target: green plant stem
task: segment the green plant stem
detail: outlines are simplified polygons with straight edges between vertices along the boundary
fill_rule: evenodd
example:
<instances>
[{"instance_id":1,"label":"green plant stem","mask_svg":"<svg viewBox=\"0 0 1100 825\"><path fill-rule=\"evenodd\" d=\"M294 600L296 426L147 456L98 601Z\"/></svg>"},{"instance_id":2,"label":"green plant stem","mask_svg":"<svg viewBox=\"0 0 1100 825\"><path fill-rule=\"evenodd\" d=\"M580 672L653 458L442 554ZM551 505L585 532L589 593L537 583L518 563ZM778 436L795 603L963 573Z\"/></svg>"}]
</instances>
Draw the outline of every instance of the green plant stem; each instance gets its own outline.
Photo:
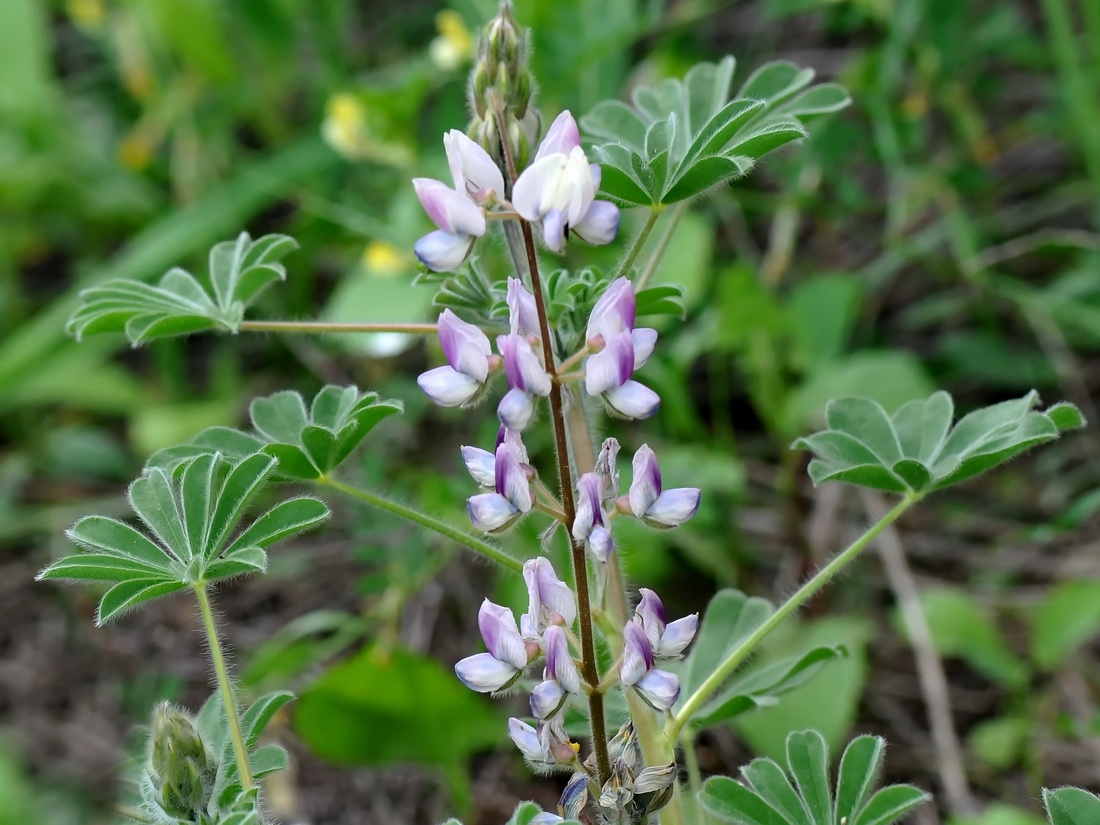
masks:
<instances>
[{"instance_id":1,"label":"green plant stem","mask_svg":"<svg viewBox=\"0 0 1100 825\"><path fill-rule=\"evenodd\" d=\"M653 276L669 245L679 221L687 209L687 201L682 201L672 211L655 248L645 268L634 283L636 293L644 289Z\"/></svg>"},{"instance_id":2,"label":"green plant stem","mask_svg":"<svg viewBox=\"0 0 1100 825\"><path fill-rule=\"evenodd\" d=\"M211 657L222 698L239 774L243 790L248 791L255 785L243 736L235 698L222 649L217 627L210 603L205 580L194 583L193 588L198 601L210 650Z\"/></svg>"},{"instance_id":3,"label":"green plant stem","mask_svg":"<svg viewBox=\"0 0 1100 825\"><path fill-rule=\"evenodd\" d=\"M522 563L495 546L478 537L414 509L390 500L384 497L329 477L323 477L316 480L317 484L331 488L373 506L404 518L454 541L516 573L522 574L523 567Z\"/></svg>"},{"instance_id":4,"label":"green plant stem","mask_svg":"<svg viewBox=\"0 0 1100 825\"><path fill-rule=\"evenodd\" d=\"M702 779L700 767L694 745L694 736L689 734L681 737L681 746L684 757L684 761L688 779L688 783L691 793L692 804L696 814L695 819L701 822L698 797L702 787Z\"/></svg>"},{"instance_id":5,"label":"green plant stem","mask_svg":"<svg viewBox=\"0 0 1100 825\"><path fill-rule=\"evenodd\" d=\"M787 618L818 592L849 564L888 526L896 521L900 516L920 499L920 495L909 493L875 524L805 583L756 630L733 651L729 655L683 704L677 713L670 718L665 727L665 733L670 741L676 741L685 725L740 664L746 660L766 637Z\"/></svg>"},{"instance_id":6,"label":"green plant stem","mask_svg":"<svg viewBox=\"0 0 1100 825\"><path fill-rule=\"evenodd\" d=\"M242 321L237 328L241 331L260 332L314 334L357 333L384 332L423 335L435 335L438 331L437 324L421 323L343 323L312 321Z\"/></svg>"},{"instance_id":7,"label":"green plant stem","mask_svg":"<svg viewBox=\"0 0 1100 825\"><path fill-rule=\"evenodd\" d=\"M663 209L659 206L652 206L646 221L639 232L618 269L616 278L628 276L631 268L637 259Z\"/></svg>"}]
</instances>

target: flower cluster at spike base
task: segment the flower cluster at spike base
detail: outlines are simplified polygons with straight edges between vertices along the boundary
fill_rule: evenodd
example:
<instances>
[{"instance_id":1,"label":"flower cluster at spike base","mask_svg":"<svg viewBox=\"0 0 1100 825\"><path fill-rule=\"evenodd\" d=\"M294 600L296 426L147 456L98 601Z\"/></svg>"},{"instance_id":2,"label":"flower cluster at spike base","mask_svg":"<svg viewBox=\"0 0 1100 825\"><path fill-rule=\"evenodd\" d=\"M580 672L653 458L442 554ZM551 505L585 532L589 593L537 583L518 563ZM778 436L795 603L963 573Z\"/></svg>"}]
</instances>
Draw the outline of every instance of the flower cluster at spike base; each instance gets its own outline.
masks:
<instances>
[{"instance_id":1,"label":"flower cluster at spike base","mask_svg":"<svg viewBox=\"0 0 1100 825\"><path fill-rule=\"evenodd\" d=\"M417 178L412 181L419 201L437 229L417 240L413 250L423 265L434 272L450 272L465 263L477 239L486 233L489 217L526 220L538 228L547 247L561 254L571 232L594 246L610 243L617 235L620 210L612 203L595 199L601 180L600 166L589 163L581 144L578 127L571 113L565 110L554 120L532 163L516 179L510 203L505 197L504 179L499 165L483 147L458 130L450 130L443 139L453 184L429 178Z\"/></svg>"}]
</instances>

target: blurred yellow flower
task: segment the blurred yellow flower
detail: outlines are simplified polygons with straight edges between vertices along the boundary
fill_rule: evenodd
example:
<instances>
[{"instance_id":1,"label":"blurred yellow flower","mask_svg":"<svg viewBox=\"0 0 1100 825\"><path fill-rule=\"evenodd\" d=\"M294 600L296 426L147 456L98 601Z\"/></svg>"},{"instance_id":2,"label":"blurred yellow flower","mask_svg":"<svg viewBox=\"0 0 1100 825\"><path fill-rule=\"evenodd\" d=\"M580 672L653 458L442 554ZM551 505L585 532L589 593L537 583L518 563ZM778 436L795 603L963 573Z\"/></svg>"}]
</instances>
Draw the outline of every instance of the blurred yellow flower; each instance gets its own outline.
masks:
<instances>
[{"instance_id":1,"label":"blurred yellow flower","mask_svg":"<svg viewBox=\"0 0 1100 825\"><path fill-rule=\"evenodd\" d=\"M122 164L133 171L142 171L149 166L155 147L150 139L141 130L135 130L121 140L117 148L117 156Z\"/></svg>"},{"instance_id":2,"label":"blurred yellow flower","mask_svg":"<svg viewBox=\"0 0 1100 825\"><path fill-rule=\"evenodd\" d=\"M474 41L471 33L458 13L452 10L443 10L438 13L435 19L438 36L430 43L429 52L431 59L436 66L445 71L454 71L472 58L474 51Z\"/></svg>"},{"instance_id":3,"label":"blurred yellow flower","mask_svg":"<svg viewBox=\"0 0 1100 825\"><path fill-rule=\"evenodd\" d=\"M322 136L329 146L346 158L353 159L364 157L368 152L366 111L357 97L350 93L339 93L331 96L326 105L326 116L321 127Z\"/></svg>"},{"instance_id":4,"label":"blurred yellow flower","mask_svg":"<svg viewBox=\"0 0 1100 825\"><path fill-rule=\"evenodd\" d=\"M102 25L106 16L106 11L102 0L67 0L65 7L69 17L78 27L88 30L98 30Z\"/></svg>"},{"instance_id":5,"label":"blurred yellow flower","mask_svg":"<svg viewBox=\"0 0 1100 825\"><path fill-rule=\"evenodd\" d=\"M383 241L373 241L365 247L362 257L362 262L365 268L372 273L382 275L395 275L407 271L410 267L410 257L394 246Z\"/></svg>"}]
</instances>

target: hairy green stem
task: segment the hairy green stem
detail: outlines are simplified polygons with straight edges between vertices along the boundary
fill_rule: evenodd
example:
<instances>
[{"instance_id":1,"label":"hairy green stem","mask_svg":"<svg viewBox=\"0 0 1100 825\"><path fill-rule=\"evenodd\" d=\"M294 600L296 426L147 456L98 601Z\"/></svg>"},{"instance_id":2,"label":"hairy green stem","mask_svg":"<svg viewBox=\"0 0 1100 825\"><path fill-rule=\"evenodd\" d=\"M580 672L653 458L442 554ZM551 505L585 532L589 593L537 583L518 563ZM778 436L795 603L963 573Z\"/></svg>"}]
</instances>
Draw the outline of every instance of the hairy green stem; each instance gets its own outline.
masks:
<instances>
[{"instance_id":1,"label":"hairy green stem","mask_svg":"<svg viewBox=\"0 0 1100 825\"><path fill-rule=\"evenodd\" d=\"M379 495L329 477L322 477L316 480L317 484L331 488L378 508L399 516L452 540L516 573L522 574L523 564L499 548L478 537L414 509L398 503Z\"/></svg>"},{"instance_id":2,"label":"hairy green stem","mask_svg":"<svg viewBox=\"0 0 1100 825\"><path fill-rule=\"evenodd\" d=\"M145 823L154 823L155 820L145 812L130 805L117 804L112 807L113 812L119 815L138 822Z\"/></svg>"},{"instance_id":3,"label":"hairy green stem","mask_svg":"<svg viewBox=\"0 0 1100 825\"><path fill-rule=\"evenodd\" d=\"M685 725L740 664L744 662L773 630L818 592L849 564L888 526L894 522L907 510L920 499L920 495L910 493L868 530L805 583L762 624L758 629L742 642L686 700L666 724L665 733L670 741L676 741Z\"/></svg>"},{"instance_id":4,"label":"hairy green stem","mask_svg":"<svg viewBox=\"0 0 1100 825\"><path fill-rule=\"evenodd\" d=\"M666 252L679 221L688 208L685 200L674 207L658 241L657 245L649 259L644 270L634 282L636 292L644 290L656 271L657 267Z\"/></svg>"},{"instance_id":5,"label":"hairy green stem","mask_svg":"<svg viewBox=\"0 0 1100 825\"><path fill-rule=\"evenodd\" d=\"M321 334L387 332L421 335L435 335L438 331L437 325L428 323L343 323L312 321L242 321L238 327L240 331L284 333Z\"/></svg>"},{"instance_id":6,"label":"hairy green stem","mask_svg":"<svg viewBox=\"0 0 1100 825\"><path fill-rule=\"evenodd\" d=\"M222 697L226 717L242 787L246 792L255 785L243 736L236 701L225 660L205 581L198 581L193 586L201 612L210 650L211 658Z\"/></svg>"},{"instance_id":7,"label":"hairy green stem","mask_svg":"<svg viewBox=\"0 0 1100 825\"><path fill-rule=\"evenodd\" d=\"M695 749L693 736L689 735L681 738L681 743L691 796L696 821L702 821L698 798L702 788L702 779L698 756Z\"/></svg>"},{"instance_id":8,"label":"hairy green stem","mask_svg":"<svg viewBox=\"0 0 1100 825\"><path fill-rule=\"evenodd\" d=\"M652 206L650 210L645 223L639 232L619 267L616 278L628 276L631 268L637 259L663 209L659 206Z\"/></svg>"}]
</instances>

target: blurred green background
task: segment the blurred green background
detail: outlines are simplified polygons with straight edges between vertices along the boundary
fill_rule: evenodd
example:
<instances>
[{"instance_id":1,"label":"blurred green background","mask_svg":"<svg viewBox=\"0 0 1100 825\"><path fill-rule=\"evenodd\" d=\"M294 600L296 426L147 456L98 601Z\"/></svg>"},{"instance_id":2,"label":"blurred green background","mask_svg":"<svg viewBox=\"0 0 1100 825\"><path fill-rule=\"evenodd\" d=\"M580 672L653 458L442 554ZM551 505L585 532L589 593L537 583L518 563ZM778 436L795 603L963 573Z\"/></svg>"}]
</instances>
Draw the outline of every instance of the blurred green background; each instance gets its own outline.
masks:
<instances>
[{"instance_id":1,"label":"blurred green background","mask_svg":"<svg viewBox=\"0 0 1100 825\"><path fill-rule=\"evenodd\" d=\"M32 574L66 549L62 531L82 514L127 512L123 491L149 454L212 424L239 425L251 397L288 387L310 394L325 382L354 383L406 401L406 416L385 424L354 464L362 482L462 523L470 484L460 472L457 445L492 441L494 416L429 408L413 379L439 357L434 344L391 336L201 338L163 341L133 352L113 337L74 343L62 329L80 288L115 276L151 280L176 264L202 274L208 247L243 230L296 236L287 283L264 294L254 319L430 320L432 288L413 286L412 241L429 229L408 178L445 175L441 132L466 125L465 79L478 27L496 11L493 2L302 0L7 0L0 4L0 789L0 823L103 821L127 733L162 696L197 707L208 684L191 608L174 600L96 631L91 594L31 583ZM811 139L768 158L751 177L700 202L682 217L655 280L683 286L688 314L663 328L662 345L642 376L664 399L656 420L613 429L625 445L654 444L669 484L702 486L706 503L690 527L667 535L628 529L622 540L631 581L659 589L674 614L700 609L720 585L776 599L868 519L858 496L811 490L791 440L814 426L829 396L870 394L890 407L943 387L963 410L1038 389L1047 401L1069 399L1098 421L1100 323L1100 4L1086 0L751 0L729 4L695 0L516 0L516 18L533 29L533 61L545 120L567 107L580 116L598 101L731 53L739 60L737 82L768 59L790 59L848 87L855 105L813 127ZM446 671L477 645L476 608L485 592L516 600L516 585L388 517L339 501L333 528L284 552L268 578L225 589L221 602L245 690L290 686L307 697L280 726L299 767L271 789L272 808L290 822L430 822L465 807L472 822L500 822L518 798L556 799L554 783L532 784L504 734L505 708L461 691ZM903 523L903 540L948 674L973 806L941 804L920 823L1032 823L1041 785L1095 784L1100 772L1100 673L1094 634L1100 623L1100 440L1094 428L926 506ZM776 640L775 648L842 634L853 653L775 709L703 736L703 770L733 770L751 753L773 753L789 727L823 725L834 745L856 730L887 735L891 776L940 791L937 760L893 592L872 556L804 617L815 626ZM611 266L641 222L629 215L617 247L570 250L569 260ZM401 706L386 684L426 685L420 705ZM325 692L353 692L337 719L324 717ZM334 728L358 723L375 733L336 741ZM512 537L517 548L538 541L534 527ZM550 442L533 438L532 451L545 459Z\"/></svg>"}]
</instances>

